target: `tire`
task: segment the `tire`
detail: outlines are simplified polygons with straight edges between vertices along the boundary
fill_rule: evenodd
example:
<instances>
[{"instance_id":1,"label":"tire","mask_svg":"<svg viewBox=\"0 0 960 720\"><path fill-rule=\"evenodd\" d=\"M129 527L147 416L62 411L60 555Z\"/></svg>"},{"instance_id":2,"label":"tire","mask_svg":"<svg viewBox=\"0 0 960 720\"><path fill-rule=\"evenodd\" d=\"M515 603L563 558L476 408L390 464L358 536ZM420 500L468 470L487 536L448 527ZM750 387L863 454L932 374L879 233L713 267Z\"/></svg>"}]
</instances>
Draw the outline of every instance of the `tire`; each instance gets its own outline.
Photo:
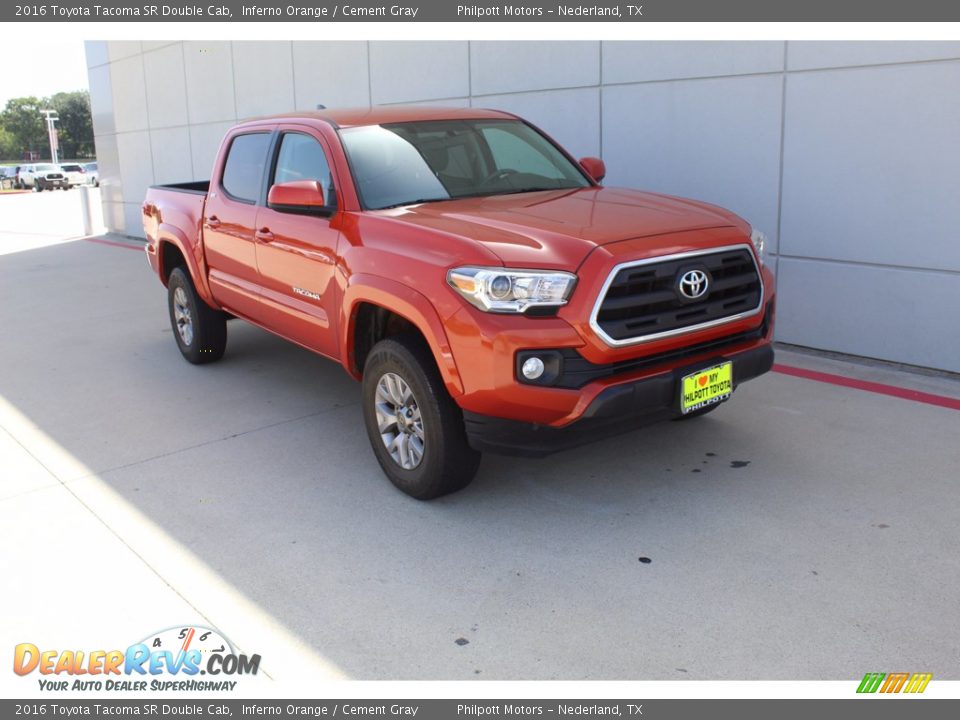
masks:
<instances>
[{"instance_id":1,"label":"tire","mask_svg":"<svg viewBox=\"0 0 960 720\"><path fill-rule=\"evenodd\" d=\"M35 181L34 186L34 191L36 192L40 192L44 191L42 186L39 182Z\"/></svg>"},{"instance_id":2,"label":"tire","mask_svg":"<svg viewBox=\"0 0 960 720\"><path fill-rule=\"evenodd\" d=\"M694 411L684 415L680 415L672 420L677 421L685 421L695 419L701 417L714 411L720 407L724 402L719 402Z\"/></svg>"},{"instance_id":3,"label":"tire","mask_svg":"<svg viewBox=\"0 0 960 720\"><path fill-rule=\"evenodd\" d=\"M431 353L423 340L416 336L405 335L381 341L371 349L364 366L362 397L364 421L373 451L384 473L399 490L418 500L429 500L461 490L473 480L482 456L468 445L461 411L447 392ZM390 418L395 413L397 419L390 425L381 425L381 418ZM403 422L409 430L397 431ZM390 442L404 434L408 439ZM421 454L417 457L418 439Z\"/></svg>"},{"instance_id":4,"label":"tire","mask_svg":"<svg viewBox=\"0 0 960 720\"><path fill-rule=\"evenodd\" d=\"M227 338L226 324L221 312L210 307L198 295L192 280L183 267L177 267L171 272L168 282L168 306L171 325L176 342L181 353L186 360L194 364L204 364L219 360L224 354Z\"/></svg>"}]
</instances>

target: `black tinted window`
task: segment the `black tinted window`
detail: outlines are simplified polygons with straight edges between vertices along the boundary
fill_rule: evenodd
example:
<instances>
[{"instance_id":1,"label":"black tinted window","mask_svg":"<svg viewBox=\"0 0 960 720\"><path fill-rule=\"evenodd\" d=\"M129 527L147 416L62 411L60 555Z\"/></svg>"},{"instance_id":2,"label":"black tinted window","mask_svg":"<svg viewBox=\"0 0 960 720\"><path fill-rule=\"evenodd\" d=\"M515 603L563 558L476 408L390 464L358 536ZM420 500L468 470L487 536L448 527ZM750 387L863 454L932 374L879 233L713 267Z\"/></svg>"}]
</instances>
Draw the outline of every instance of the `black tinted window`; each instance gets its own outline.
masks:
<instances>
[{"instance_id":1,"label":"black tinted window","mask_svg":"<svg viewBox=\"0 0 960 720\"><path fill-rule=\"evenodd\" d=\"M259 197L270 137L269 133L256 133L237 136L232 141L225 165L221 183L224 190L233 198L254 203Z\"/></svg>"},{"instance_id":2,"label":"black tinted window","mask_svg":"<svg viewBox=\"0 0 960 720\"><path fill-rule=\"evenodd\" d=\"M274 184L303 180L314 180L319 182L324 189L327 205L332 206L336 204L333 180L329 165L322 147L315 138L297 133L288 133L283 136L273 180Z\"/></svg>"}]
</instances>

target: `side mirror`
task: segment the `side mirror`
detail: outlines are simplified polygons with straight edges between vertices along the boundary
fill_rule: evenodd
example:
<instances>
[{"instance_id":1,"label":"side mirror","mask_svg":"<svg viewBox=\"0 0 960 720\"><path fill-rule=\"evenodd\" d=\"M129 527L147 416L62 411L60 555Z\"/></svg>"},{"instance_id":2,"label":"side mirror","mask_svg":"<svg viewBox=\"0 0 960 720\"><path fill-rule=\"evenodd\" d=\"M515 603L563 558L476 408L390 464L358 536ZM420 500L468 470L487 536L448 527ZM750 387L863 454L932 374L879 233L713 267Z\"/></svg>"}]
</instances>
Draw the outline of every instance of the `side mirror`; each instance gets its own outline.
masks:
<instances>
[{"instance_id":1,"label":"side mirror","mask_svg":"<svg viewBox=\"0 0 960 720\"><path fill-rule=\"evenodd\" d=\"M603 160L596 157L584 157L579 161L582 168L598 183L602 181L606 174L606 168Z\"/></svg>"},{"instance_id":2,"label":"side mirror","mask_svg":"<svg viewBox=\"0 0 960 720\"><path fill-rule=\"evenodd\" d=\"M313 180L309 181L294 181L273 185L269 190L267 202L268 207L279 212L320 216L330 216L334 210L327 205L324 189L320 182Z\"/></svg>"}]
</instances>

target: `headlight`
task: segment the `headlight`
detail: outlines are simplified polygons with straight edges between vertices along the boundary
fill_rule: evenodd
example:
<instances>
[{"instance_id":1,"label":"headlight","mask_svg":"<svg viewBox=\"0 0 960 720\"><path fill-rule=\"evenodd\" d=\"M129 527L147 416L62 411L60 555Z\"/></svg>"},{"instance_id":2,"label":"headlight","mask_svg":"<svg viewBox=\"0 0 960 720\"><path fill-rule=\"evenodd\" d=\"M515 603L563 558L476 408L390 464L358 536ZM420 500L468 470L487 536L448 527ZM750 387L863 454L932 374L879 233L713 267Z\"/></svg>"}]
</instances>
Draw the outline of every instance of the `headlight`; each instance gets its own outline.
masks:
<instances>
[{"instance_id":1,"label":"headlight","mask_svg":"<svg viewBox=\"0 0 960 720\"><path fill-rule=\"evenodd\" d=\"M516 270L501 268L487 268L466 267L451 269L447 275L448 283L469 302L485 312L508 313L522 313L532 307L553 307L565 305L576 282L576 275L564 272Z\"/></svg>"},{"instance_id":2,"label":"headlight","mask_svg":"<svg viewBox=\"0 0 960 720\"><path fill-rule=\"evenodd\" d=\"M766 240L766 236L762 231L752 228L751 231L751 241L755 248L758 258L763 262L763 253Z\"/></svg>"}]
</instances>

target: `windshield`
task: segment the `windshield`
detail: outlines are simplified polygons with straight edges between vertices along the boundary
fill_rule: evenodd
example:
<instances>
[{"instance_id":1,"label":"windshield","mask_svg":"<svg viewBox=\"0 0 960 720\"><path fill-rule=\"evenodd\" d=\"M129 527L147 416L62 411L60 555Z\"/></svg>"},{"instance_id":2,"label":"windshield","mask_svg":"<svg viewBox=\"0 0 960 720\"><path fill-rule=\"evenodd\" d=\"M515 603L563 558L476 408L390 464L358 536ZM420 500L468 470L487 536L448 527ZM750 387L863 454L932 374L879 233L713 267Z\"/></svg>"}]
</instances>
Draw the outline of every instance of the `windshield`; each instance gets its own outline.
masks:
<instances>
[{"instance_id":1,"label":"windshield","mask_svg":"<svg viewBox=\"0 0 960 720\"><path fill-rule=\"evenodd\" d=\"M344 129L341 134L362 203L366 209L381 209L411 204L461 198L546 190L583 188L591 185L582 172L558 148L521 120L489 120L447 120L397 123Z\"/></svg>"},{"instance_id":2,"label":"windshield","mask_svg":"<svg viewBox=\"0 0 960 720\"><path fill-rule=\"evenodd\" d=\"M57 171L60 169L55 166L51 164L42 164L36 166L36 172L50 172Z\"/></svg>"}]
</instances>

